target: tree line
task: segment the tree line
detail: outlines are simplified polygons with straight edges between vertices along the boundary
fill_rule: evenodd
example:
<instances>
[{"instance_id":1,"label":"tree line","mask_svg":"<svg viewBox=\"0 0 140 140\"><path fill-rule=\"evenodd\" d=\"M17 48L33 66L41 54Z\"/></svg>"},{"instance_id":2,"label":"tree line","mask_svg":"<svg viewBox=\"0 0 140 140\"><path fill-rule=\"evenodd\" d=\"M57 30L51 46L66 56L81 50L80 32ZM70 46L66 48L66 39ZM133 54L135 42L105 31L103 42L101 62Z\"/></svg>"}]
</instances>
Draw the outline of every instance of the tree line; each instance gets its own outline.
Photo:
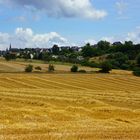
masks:
<instances>
[{"instance_id":1,"label":"tree line","mask_svg":"<svg viewBox=\"0 0 140 140\"><path fill-rule=\"evenodd\" d=\"M125 41L124 43L118 42L114 42L112 45L110 42L106 41L99 41L96 45L92 45L89 43L88 42L85 46L81 47L81 50L75 50L71 48L67 48L67 47L60 50L59 46L58 45L54 45L49 52L34 52L30 51L24 52L26 51L20 53L20 55L16 56L16 54L11 53L6 53L4 57L5 57L6 60L9 60L18 58L31 59L31 55L32 53L34 56L32 59L36 59L45 61L46 62L54 61L67 62L76 64L80 64L84 66L95 67L102 68L106 66L109 69L118 69L129 70L133 70L135 75L139 75L140 67L140 44L135 44L131 41Z\"/></svg>"}]
</instances>

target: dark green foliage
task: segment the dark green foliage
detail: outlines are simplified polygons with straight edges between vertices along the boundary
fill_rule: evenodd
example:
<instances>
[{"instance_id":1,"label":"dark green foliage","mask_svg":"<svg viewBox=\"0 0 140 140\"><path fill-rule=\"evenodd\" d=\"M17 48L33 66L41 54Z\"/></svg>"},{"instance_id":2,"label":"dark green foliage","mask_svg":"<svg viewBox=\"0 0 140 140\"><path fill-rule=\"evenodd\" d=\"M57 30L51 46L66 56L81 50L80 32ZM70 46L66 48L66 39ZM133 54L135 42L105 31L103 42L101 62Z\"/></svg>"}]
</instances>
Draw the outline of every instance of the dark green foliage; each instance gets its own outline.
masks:
<instances>
[{"instance_id":1,"label":"dark green foliage","mask_svg":"<svg viewBox=\"0 0 140 140\"><path fill-rule=\"evenodd\" d=\"M31 59L30 54L31 53L24 53L24 57L22 57L26 60Z\"/></svg>"},{"instance_id":2,"label":"dark green foliage","mask_svg":"<svg viewBox=\"0 0 140 140\"><path fill-rule=\"evenodd\" d=\"M32 72L33 70L33 65L28 64L30 65L26 66L25 71L26 72Z\"/></svg>"},{"instance_id":3,"label":"dark green foliage","mask_svg":"<svg viewBox=\"0 0 140 140\"><path fill-rule=\"evenodd\" d=\"M98 72L105 73L109 73L112 69L112 67L110 63L106 61L107 62L103 62L101 65L101 70Z\"/></svg>"},{"instance_id":4,"label":"dark green foliage","mask_svg":"<svg viewBox=\"0 0 140 140\"><path fill-rule=\"evenodd\" d=\"M99 49L106 51L107 50L110 48L110 43L106 41L99 41L97 45Z\"/></svg>"},{"instance_id":5,"label":"dark green foliage","mask_svg":"<svg viewBox=\"0 0 140 140\"><path fill-rule=\"evenodd\" d=\"M71 68L71 72L78 72L78 66L77 65L73 65Z\"/></svg>"},{"instance_id":6,"label":"dark green foliage","mask_svg":"<svg viewBox=\"0 0 140 140\"><path fill-rule=\"evenodd\" d=\"M7 53L7 55L6 53L4 57L5 59L5 60L9 61L13 59L16 59L16 55L14 54Z\"/></svg>"},{"instance_id":7,"label":"dark green foliage","mask_svg":"<svg viewBox=\"0 0 140 140\"><path fill-rule=\"evenodd\" d=\"M55 68L53 64L49 64L48 69L49 72L51 72L55 71Z\"/></svg>"},{"instance_id":8,"label":"dark green foliage","mask_svg":"<svg viewBox=\"0 0 140 140\"><path fill-rule=\"evenodd\" d=\"M107 56L108 61L111 63L112 67L112 68L117 69L125 69L123 70L129 69L130 66L128 56L124 54L121 52L116 52L118 53L111 54Z\"/></svg>"},{"instance_id":9,"label":"dark green foliage","mask_svg":"<svg viewBox=\"0 0 140 140\"><path fill-rule=\"evenodd\" d=\"M35 69L41 71L43 69L39 66L35 67Z\"/></svg>"},{"instance_id":10,"label":"dark green foliage","mask_svg":"<svg viewBox=\"0 0 140 140\"><path fill-rule=\"evenodd\" d=\"M94 56L94 48L91 46L90 46L89 42L88 44L85 44L87 45L83 47L82 51L82 55L85 57L90 57Z\"/></svg>"},{"instance_id":11,"label":"dark green foliage","mask_svg":"<svg viewBox=\"0 0 140 140\"><path fill-rule=\"evenodd\" d=\"M130 68L130 64L122 64L120 68L124 70L129 70Z\"/></svg>"},{"instance_id":12,"label":"dark green foliage","mask_svg":"<svg viewBox=\"0 0 140 140\"><path fill-rule=\"evenodd\" d=\"M136 76L140 76L140 68L138 67L133 70L133 74Z\"/></svg>"},{"instance_id":13,"label":"dark green foliage","mask_svg":"<svg viewBox=\"0 0 140 140\"><path fill-rule=\"evenodd\" d=\"M81 64L83 66L93 67L91 68L95 67L99 67L99 64L96 63L92 61L85 60L81 61L80 65Z\"/></svg>"},{"instance_id":14,"label":"dark green foliage","mask_svg":"<svg viewBox=\"0 0 140 140\"><path fill-rule=\"evenodd\" d=\"M140 52L136 58L136 62L139 67L140 65Z\"/></svg>"},{"instance_id":15,"label":"dark green foliage","mask_svg":"<svg viewBox=\"0 0 140 140\"><path fill-rule=\"evenodd\" d=\"M86 70L80 70L77 72L82 73L86 73Z\"/></svg>"},{"instance_id":16,"label":"dark green foliage","mask_svg":"<svg viewBox=\"0 0 140 140\"><path fill-rule=\"evenodd\" d=\"M42 53L42 60L43 60L48 62L52 60L52 55L49 53Z\"/></svg>"},{"instance_id":17,"label":"dark green foliage","mask_svg":"<svg viewBox=\"0 0 140 140\"><path fill-rule=\"evenodd\" d=\"M58 45L54 45L52 48L52 52L54 55L58 55L59 53L59 49Z\"/></svg>"}]
</instances>

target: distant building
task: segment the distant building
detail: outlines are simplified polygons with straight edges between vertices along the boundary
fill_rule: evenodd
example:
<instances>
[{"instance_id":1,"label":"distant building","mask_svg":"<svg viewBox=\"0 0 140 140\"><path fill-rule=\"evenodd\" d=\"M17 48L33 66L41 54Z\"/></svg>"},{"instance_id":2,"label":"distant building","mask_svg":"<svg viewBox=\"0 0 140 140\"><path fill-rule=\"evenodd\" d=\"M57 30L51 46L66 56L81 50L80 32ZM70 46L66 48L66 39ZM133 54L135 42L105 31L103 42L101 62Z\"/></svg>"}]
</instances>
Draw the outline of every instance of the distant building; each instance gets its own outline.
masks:
<instances>
[{"instance_id":1,"label":"distant building","mask_svg":"<svg viewBox=\"0 0 140 140\"><path fill-rule=\"evenodd\" d=\"M77 46L73 46L70 48L74 51L79 51L79 47Z\"/></svg>"},{"instance_id":2,"label":"distant building","mask_svg":"<svg viewBox=\"0 0 140 140\"><path fill-rule=\"evenodd\" d=\"M19 53L20 49L16 48L12 48L12 45L10 44L8 52L14 54Z\"/></svg>"},{"instance_id":3,"label":"distant building","mask_svg":"<svg viewBox=\"0 0 140 140\"><path fill-rule=\"evenodd\" d=\"M123 44L119 41L117 42L115 42L111 45L118 46Z\"/></svg>"}]
</instances>

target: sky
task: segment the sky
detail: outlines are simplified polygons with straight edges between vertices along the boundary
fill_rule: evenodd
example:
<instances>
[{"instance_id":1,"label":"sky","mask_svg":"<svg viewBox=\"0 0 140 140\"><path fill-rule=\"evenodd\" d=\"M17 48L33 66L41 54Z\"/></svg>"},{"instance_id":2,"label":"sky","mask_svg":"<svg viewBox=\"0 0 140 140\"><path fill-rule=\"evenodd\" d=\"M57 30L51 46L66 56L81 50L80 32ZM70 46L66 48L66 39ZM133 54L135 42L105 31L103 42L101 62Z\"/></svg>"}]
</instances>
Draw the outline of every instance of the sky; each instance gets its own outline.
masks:
<instances>
[{"instance_id":1,"label":"sky","mask_svg":"<svg viewBox=\"0 0 140 140\"><path fill-rule=\"evenodd\" d=\"M61 46L74 45L82 46L86 43L96 44L98 41L103 40L109 41L112 43L116 41L127 41L131 40L135 43L140 43L140 13L140 0L0 0L0 50L8 48L11 42L13 48L34 48L39 47L41 48L52 47L52 45L57 44Z\"/></svg>"}]
</instances>

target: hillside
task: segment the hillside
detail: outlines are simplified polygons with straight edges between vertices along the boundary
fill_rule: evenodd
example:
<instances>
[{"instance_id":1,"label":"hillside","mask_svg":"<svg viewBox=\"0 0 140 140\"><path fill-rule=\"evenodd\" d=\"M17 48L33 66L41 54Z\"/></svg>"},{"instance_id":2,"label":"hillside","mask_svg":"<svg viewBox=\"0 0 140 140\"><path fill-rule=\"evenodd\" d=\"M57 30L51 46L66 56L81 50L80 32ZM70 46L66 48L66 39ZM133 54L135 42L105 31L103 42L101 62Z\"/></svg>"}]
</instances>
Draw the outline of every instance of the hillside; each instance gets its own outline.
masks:
<instances>
[{"instance_id":1,"label":"hillside","mask_svg":"<svg viewBox=\"0 0 140 140\"><path fill-rule=\"evenodd\" d=\"M0 72L23 72L25 71L25 67L29 64L32 64L34 67L39 66L43 69L42 70L41 72L47 72L48 68L48 64L45 64L44 61L39 61L35 60L34 62L34 60L30 61L32 60L26 61L22 60L22 59L10 61L5 61L4 59L0 59ZM64 73L65 72L69 72L72 64L54 63L55 68L56 72L60 72ZM96 68L91 68L87 67L79 66L79 69L83 69L87 71L96 71Z\"/></svg>"},{"instance_id":2,"label":"hillside","mask_svg":"<svg viewBox=\"0 0 140 140\"><path fill-rule=\"evenodd\" d=\"M32 64L34 67L39 66L42 68L42 73L47 73L48 69L48 64L45 64L44 61L39 61L35 60L31 61L26 61L21 59L17 60L9 61L5 61L4 59L0 59L0 73L23 73L25 71L25 67L29 64ZM70 67L71 69L72 64L66 63L54 63L55 69L55 73L69 73L70 71ZM121 70L115 70L115 69L111 71L111 74L129 75L132 75L132 72L131 71ZM79 69L85 70L89 73L93 73L98 71L100 69L96 68L92 68L84 66L80 66L79 64ZM34 72L36 72L35 69Z\"/></svg>"}]
</instances>

